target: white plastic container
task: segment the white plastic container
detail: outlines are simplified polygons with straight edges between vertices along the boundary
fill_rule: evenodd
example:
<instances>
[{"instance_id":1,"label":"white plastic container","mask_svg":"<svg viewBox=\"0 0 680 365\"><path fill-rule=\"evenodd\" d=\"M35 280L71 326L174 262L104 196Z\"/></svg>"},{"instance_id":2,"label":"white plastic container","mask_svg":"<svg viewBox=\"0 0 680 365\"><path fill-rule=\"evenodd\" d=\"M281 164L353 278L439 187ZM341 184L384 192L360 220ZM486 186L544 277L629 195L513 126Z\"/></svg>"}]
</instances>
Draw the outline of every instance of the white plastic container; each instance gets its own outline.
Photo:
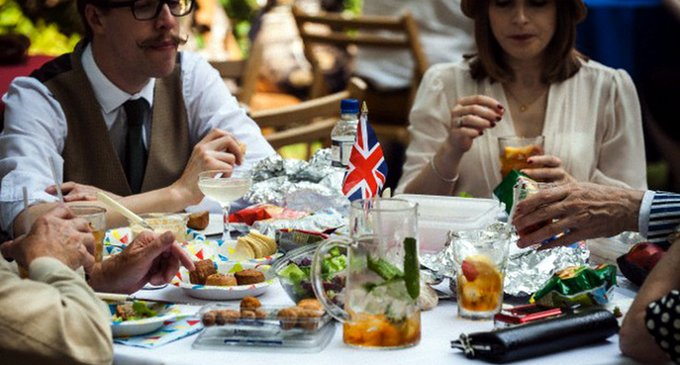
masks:
<instances>
[{"instance_id":1,"label":"white plastic container","mask_svg":"<svg viewBox=\"0 0 680 365\"><path fill-rule=\"evenodd\" d=\"M441 250L446 242L447 234L450 230L469 230L482 228L495 221L503 211L501 203L492 199L466 198L443 196L407 194L400 194L393 197L418 203L418 224L420 252L435 252Z\"/></svg>"}]
</instances>

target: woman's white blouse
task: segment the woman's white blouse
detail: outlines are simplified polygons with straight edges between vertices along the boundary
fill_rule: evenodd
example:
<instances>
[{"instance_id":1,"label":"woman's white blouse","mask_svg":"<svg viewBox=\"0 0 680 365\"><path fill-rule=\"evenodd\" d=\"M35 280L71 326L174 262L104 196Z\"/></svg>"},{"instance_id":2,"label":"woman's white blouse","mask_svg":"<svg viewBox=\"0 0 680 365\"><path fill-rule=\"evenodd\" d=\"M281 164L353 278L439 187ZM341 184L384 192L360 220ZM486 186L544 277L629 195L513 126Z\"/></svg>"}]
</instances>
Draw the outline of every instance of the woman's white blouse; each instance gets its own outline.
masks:
<instances>
[{"instance_id":1,"label":"woman's white blouse","mask_svg":"<svg viewBox=\"0 0 680 365\"><path fill-rule=\"evenodd\" d=\"M629 75L623 70L615 70L593 61L587 61L574 76L562 82L552 84L549 89L546 115L542 133L545 137L545 152L560 158L566 171L578 180L637 189L646 189L646 165L640 106L635 87ZM405 186L419 174L447 138L451 122L450 111L461 97L479 94L494 98L507 108L508 102L500 82L491 83L488 78L478 82L472 79L467 61L456 63L439 64L430 68L423 79L415 99L410 116L410 130L411 141L406 154L406 161L397 192L403 192ZM508 110L496 127L485 131L483 135L475 139L472 147L462 158L459 170L460 177L455 187L454 194L465 192L477 197L490 197L494 188L501 182L499 155L497 136L514 135L513 119L522 115L512 115ZM445 171L445 167L440 166L440 170Z\"/></svg>"}]
</instances>

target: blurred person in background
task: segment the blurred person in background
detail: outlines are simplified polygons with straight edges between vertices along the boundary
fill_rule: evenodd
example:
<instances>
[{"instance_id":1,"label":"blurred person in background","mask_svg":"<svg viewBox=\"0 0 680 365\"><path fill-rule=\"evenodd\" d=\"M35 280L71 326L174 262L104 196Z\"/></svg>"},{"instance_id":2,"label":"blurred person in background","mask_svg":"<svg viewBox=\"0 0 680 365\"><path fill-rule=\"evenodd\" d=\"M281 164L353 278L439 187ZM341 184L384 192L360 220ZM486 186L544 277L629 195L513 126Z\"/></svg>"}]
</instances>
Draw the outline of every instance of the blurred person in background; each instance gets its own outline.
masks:
<instances>
[{"instance_id":1,"label":"blurred person in background","mask_svg":"<svg viewBox=\"0 0 680 365\"><path fill-rule=\"evenodd\" d=\"M406 11L410 12L417 24L421 43L430 65L447 62L457 62L463 59L463 55L474 52L473 22L462 13L460 6L460 0L428 0L424 1L408 0L375 0L363 2L362 14L367 15L394 16L400 16ZM404 101L408 101L408 95L413 75L413 58L407 50L396 50L372 49L363 47L359 49L356 60L355 74L365 80L377 91L405 93ZM384 109L372 107L371 115L381 113L394 113L397 106L392 105Z\"/></svg>"},{"instance_id":2,"label":"blurred person in background","mask_svg":"<svg viewBox=\"0 0 680 365\"><path fill-rule=\"evenodd\" d=\"M461 62L437 65L429 69L422 82L410 115L411 142L407 151L407 159L397 192L454 195L464 192L479 197L489 197L502 178L497 137L511 135L526 137L545 136L545 155L529 157L528 162L535 168L522 170L534 179L551 182L588 181L601 184L642 189L646 189L644 144L642 134L641 113L635 86L626 71L611 69L587 58L574 49L577 24L585 18L587 12L582 0L508 1L484 0L474 1L462 0L462 12L474 20L477 54Z\"/></svg>"},{"instance_id":3,"label":"blurred person in background","mask_svg":"<svg viewBox=\"0 0 680 365\"><path fill-rule=\"evenodd\" d=\"M120 202L137 213L178 211L202 201L203 197L197 186L197 174L206 169L247 169L259 160L275 153L258 128L228 91L217 71L197 55L176 50L184 40L177 17L188 15L193 7L193 0L168 1L78 0L78 10L86 30L86 37L71 54L66 54L48 63L28 77L16 77L5 97L5 128L0 138L0 223L2 229L19 236L27 230L23 223L30 222L53 206L55 189L49 166L54 160L58 182L67 181L63 186L66 201L93 199L95 191L104 190L118 197ZM31 207L23 212L22 186L28 187ZM110 226L123 223L119 216L108 216ZM247 156L243 150L241 144L247 145Z\"/></svg>"}]
</instances>

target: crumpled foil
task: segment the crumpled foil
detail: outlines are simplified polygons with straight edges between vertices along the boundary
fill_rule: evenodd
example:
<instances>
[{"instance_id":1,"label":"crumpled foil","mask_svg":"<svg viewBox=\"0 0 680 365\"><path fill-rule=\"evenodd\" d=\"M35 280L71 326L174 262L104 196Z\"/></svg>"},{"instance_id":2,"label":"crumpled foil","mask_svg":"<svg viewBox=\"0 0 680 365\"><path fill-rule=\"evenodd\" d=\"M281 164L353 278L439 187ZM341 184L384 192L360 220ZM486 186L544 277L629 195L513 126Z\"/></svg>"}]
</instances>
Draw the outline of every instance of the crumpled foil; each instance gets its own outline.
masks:
<instances>
[{"instance_id":1,"label":"crumpled foil","mask_svg":"<svg viewBox=\"0 0 680 365\"><path fill-rule=\"evenodd\" d=\"M346 219L341 212L333 208L326 208L306 217L295 219L279 219L256 221L252 227L265 234L274 237L277 229L288 228L312 231L317 232L322 232L331 228L335 228L346 225Z\"/></svg>"},{"instance_id":2,"label":"crumpled foil","mask_svg":"<svg viewBox=\"0 0 680 365\"><path fill-rule=\"evenodd\" d=\"M506 268L504 283L504 292L509 296L522 297L530 295L542 287L549 278L557 271L570 266L583 265L587 263L590 253L588 249L579 245L578 247L559 247L548 250L540 251L532 249L520 252L510 256ZM421 264L430 269L436 273L450 278L450 286L454 296L456 292L455 288L456 266L454 258L452 242L465 233L452 231L448 233L448 238L444 248L440 251L432 254L425 254L421 256ZM516 242L517 238L513 233L512 244Z\"/></svg>"},{"instance_id":3,"label":"crumpled foil","mask_svg":"<svg viewBox=\"0 0 680 365\"><path fill-rule=\"evenodd\" d=\"M253 185L244 198L253 203L268 203L300 211L315 212L325 208L334 208L341 212L347 212L350 203L341 191L345 171L331 166L330 149L321 149L314 154L309 162L300 160L285 160L277 155L264 159L254 166L252 171Z\"/></svg>"},{"instance_id":4,"label":"crumpled foil","mask_svg":"<svg viewBox=\"0 0 680 365\"><path fill-rule=\"evenodd\" d=\"M514 296L527 296L532 294L542 287L551 276L557 271L570 266L578 266L587 264L591 252L585 247L578 246L576 247L559 247L543 251L531 250L514 255L509 258L506 268L506 272L504 286L504 293Z\"/></svg>"},{"instance_id":5,"label":"crumpled foil","mask_svg":"<svg viewBox=\"0 0 680 365\"><path fill-rule=\"evenodd\" d=\"M631 247L638 243L647 241L647 239L639 233L630 231L625 231L611 238L618 240L624 244Z\"/></svg>"}]
</instances>

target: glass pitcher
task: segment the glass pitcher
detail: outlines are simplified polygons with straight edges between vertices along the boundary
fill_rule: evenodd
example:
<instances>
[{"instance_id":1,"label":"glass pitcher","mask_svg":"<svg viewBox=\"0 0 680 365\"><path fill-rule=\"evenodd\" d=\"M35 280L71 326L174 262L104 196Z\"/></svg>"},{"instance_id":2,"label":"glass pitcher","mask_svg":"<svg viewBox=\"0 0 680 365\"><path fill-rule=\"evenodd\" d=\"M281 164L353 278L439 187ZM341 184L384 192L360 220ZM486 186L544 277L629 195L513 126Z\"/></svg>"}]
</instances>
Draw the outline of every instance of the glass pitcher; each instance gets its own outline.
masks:
<instances>
[{"instance_id":1,"label":"glass pitcher","mask_svg":"<svg viewBox=\"0 0 680 365\"><path fill-rule=\"evenodd\" d=\"M350 238L331 238L321 243L315 253L311 266L313 291L329 313L343 323L343 340L347 345L370 348L402 348L419 344L421 334L420 313L417 303L420 290L417 232L417 203L396 199L368 199L354 201L351 206L349 226ZM324 290L322 273L323 259L329 250L337 246L345 248L348 254L347 278L344 293L344 309L329 300Z\"/></svg>"}]
</instances>

